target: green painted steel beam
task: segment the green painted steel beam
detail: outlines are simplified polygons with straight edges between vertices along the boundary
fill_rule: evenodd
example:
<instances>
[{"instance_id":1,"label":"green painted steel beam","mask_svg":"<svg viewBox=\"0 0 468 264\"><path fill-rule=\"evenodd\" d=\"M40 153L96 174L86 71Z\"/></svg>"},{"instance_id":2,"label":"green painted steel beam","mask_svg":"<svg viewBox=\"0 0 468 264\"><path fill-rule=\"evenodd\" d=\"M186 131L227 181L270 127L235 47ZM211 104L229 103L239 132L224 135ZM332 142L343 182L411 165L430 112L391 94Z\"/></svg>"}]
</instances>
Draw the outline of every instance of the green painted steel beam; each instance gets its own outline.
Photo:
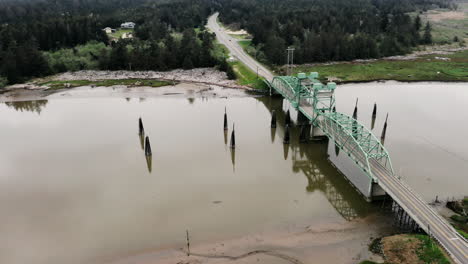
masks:
<instances>
[{"instance_id":1,"label":"green painted steel beam","mask_svg":"<svg viewBox=\"0 0 468 264\"><path fill-rule=\"evenodd\" d=\"M275 90L288 100L295 107L307 116L311 120L313 124L319 126L325 134L330 138L353 159L356 164L372 179L375 180L368 162L372 159L378 161L392 176L394 173L389 154L385 148L372 132L370 131L357 120L344 114L331 111L335 104L334 91L336 87L336 83L330 83L324 85L318 81L316 73L312 73L308 76L299 78L295 76L277 76L268 84ZM302 110L301 106L312 106L315 114L311 116L306 111Z\"/></svg>"}]
</instances>

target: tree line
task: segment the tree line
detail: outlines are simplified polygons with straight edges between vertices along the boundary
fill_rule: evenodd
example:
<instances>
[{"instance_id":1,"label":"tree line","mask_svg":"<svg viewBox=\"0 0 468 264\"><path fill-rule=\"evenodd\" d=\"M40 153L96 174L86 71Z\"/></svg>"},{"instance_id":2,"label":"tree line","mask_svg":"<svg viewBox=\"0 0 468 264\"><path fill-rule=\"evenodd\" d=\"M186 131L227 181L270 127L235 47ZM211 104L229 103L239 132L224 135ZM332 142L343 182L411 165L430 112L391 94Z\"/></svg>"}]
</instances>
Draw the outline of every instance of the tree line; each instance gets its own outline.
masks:
<instances>
[{"instance_id":1,"label":"tree line","mask_svg":"<svg viewBox=\"0 0 468 264\"><path fill-rule=\"evenodd\" d=\"M225 69L224 58L213 55L215 36L204 30L206 19L212 11L207 0L162 1L122 0L89 0L67 1L37 0L35 1L20 1L16 6L7 1L0 2L0 19L3 23L0 27L0 84L21 82L29 78L71 70L93 69L112 70L168 70L178 68L212 67L218 65ZM117 29L124 21L134 21L137 25L135 31L136 39L111 42L102 28L109 26Z\"/></svg>"},{"instance_id":2,"label":"tree line","mask_svg":"<svg viewBox=\"0 0 468 264\"><path fill-rule=\"evenodd\" d=\"M442 5L443 0L225 0L0 0L0 84L21 82L34 77L71 70L94 69L168 70L178 68L208 67L217 66L233 77L232 69L222 56L216 53L215 36L205 31L206 18L215 11L220 11L224 23L238 25L252 33L253 43L259 52L259 58L263 58L267 63L284 64L284 51L287 46L296 47L296 63L332 60L350 60L358 58L374 58L404 53L417 44L431 42L430 25L422 25L419 17L411 18L406 13L412 10ZM114 28L127 21L136 22L135 39L111 42L102 29L108 26Z\"/></svg>"},{"instance_id":3,"label":"tree line","mask_svg":"<svg viewBox=\"0 0 468 264\"><path fill-rule=\"evenodd\" d=\"M220 17L225 24L233 24L245 29L253 35L252 42L260 53L257 57L264 58L266 63L279 64L285 63L285 49L290 46L295 47L295 63L301 63L376 58L407 53L415 46L421 44L428 44L432 42L430 24L422 25L419 16L412 18L407 12L433 7L446 7L452 1L436 0L281 0L234 0L225 2L220 7Z\"/></svg>"}]
</instances>

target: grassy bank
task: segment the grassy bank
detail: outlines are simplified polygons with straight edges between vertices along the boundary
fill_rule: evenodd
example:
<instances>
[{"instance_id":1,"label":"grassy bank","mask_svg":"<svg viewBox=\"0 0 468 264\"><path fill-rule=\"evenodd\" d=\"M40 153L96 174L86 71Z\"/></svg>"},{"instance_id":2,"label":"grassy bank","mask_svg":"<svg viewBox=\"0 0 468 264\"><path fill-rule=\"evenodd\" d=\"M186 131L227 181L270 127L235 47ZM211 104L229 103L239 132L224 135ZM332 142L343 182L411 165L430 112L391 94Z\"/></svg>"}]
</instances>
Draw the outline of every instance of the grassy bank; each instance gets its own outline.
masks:
<instances>
[{"instance_id":1,"label":"grassy bank","mask_svg":"<svg viewBox=\"0 0 468 264\"><path fill-rule=\"evenodd\" d=\"M95 81L83 80L61 81L50 81L38 84L42 86L47 86L51 89L74 88L72 87L89 86L93 85L96 86L103 86L105 87L117 85L136 86L160 87L163 86L171 85L174 83L167 81L163 81L151 79L112 79L108 80Z\"/></svg>"},{"instance_id":2,"label":"grassy bank","mask_svg":"<svg viewBox=\"0 0 468 264\"><path fill-rule=\"evenodd\" d=\"M383 80L412 81L468 81L468 50L467 50L448 55L426 55L414 60L395 61L383 60L379 60L371 62L362 62L342 63L312 66L308 65L300 65L294 69L294 73L303 72L319 72L321 80L331 79L341 83L350 82L359 82Z\"/></svg>"},{"instance_id":3,"label":"grassy bank","mask_svg":"<svg viewBox=\"0 0 468 264\"><path fill-rule=\"evenodd\" d=\"M466 212L468 212L468 199L467 195L464 199L452 201L447 202L446 206L455 213L450 217L450 221L451 223L454 227L464 238L468 239L468 217Z\"/></svg>"},{"instance_id":4,"label":"grassy bank","mask_svg":"<svg viewBox=\"0 0 468 264\"><path fill-rule=\"evenodd\" d=\"M396 235L385 237L381 239L377 239L370 245L370 249L373 253L381 255L384 257L385 263L426 263L449 264L451 263L449 259L435 241L426 235L420 234L404 234L400 235ZM359 264L373 264L376 262L368 261L364 261Z\"/></svg>"},{"instance_id":5,"label":"grassy bank","mask_svg":"<svg viewBox=\"0 0 468 264\"><path fill-rule=\"evenodd\" d=\"M239 61L236 61L228 63L232 66L236 76L237 80L237 81L240 85L244 85L260 90L266 90L268 89L267 85L263 82L263 78L261 77L257 77L257 74L254 72L249 68Z\"/></svg>"},{"instance_id":6,"label":"grassy bank","mask_svg":"<svg viewBox=\"0 0 468 264\"><path fill-rule=\"evenodd\" d=\"M455 37L460 41L468 42L468 33L466 29L468 26L468 0L462 0L457 2L458 10L443 9L439 8L437 9L429 10L421 14L419 14L422 20L422 24L425 25L426 21L430 23L432 27L432 38L434 43L439 44L443 44L450 43L454 42ZM420 12L414 12L409 14L414 17Z\"/></svg>"}]
</instances>

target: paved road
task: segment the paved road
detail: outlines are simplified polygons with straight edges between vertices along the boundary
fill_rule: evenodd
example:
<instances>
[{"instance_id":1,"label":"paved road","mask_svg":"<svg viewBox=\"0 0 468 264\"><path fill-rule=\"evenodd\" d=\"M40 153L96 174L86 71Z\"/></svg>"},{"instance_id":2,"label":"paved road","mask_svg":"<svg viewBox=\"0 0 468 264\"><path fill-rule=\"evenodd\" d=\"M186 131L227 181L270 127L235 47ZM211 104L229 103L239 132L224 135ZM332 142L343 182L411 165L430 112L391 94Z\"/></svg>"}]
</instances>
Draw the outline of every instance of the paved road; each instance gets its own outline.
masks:
<instances>
[{"instance_id":1,"label":"paved road","mask_svg":"<svg viewBox=\"0 0 468 264\"><path fill-rule=\"evenodd\" d=\"M409 187L402 181L394 176L389 174L378 162L370 162L370 166L374 176L378 179L379 184L419 225L423 229L437 239L440 243L457 263L462 264L468 264L468 243L451 225L436 212Z\"/></svg>"},{"instance_id":2,"label":"paved road","mask_svg":"<svg viewBox=\"0 0 468 264\"><path fill-rule=\"evenodd\" d=\"M238 43L236 39L228 35L222 27L218 24L217 20L219 13L216 13L208 18L208 22L207 27L215 33L217 38L220 43L225 45L229 50L232 56L236 58L242 62L254 72L257 72L258 68L258 74L270 82L272 80L274 75L266 68L261 64L246 53Z\"/></svg>"}]
</instances>

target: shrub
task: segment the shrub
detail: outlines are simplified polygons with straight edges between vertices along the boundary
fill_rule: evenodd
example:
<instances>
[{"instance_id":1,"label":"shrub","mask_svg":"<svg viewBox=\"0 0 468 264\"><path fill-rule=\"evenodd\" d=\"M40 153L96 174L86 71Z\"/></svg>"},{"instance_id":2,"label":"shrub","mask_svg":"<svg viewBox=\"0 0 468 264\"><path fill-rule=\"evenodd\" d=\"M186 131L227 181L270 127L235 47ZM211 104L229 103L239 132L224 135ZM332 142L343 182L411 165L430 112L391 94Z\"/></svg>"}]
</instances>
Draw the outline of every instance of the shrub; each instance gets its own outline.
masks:
<instances>
[{"instance_id":1,"label":"shrub","mask_svg":"<svg viewBox=\"0 0 468 264\"><path fill-rule=\"evenodd\" d=\"M467 218L467 217L459 215L452 215L450 218L454 221L460 223L466 223L468 219Z\"/></svg>"},{"instance_id":2,"label":"shrub","mask_svg":"<svg viewBox=\"0 0 468 264\"><path fill-rule=\"evenodd\" d=\"M4 88L8 83L8 80L4 77L0 77L0 89Z\"/></svg>"},{"instance_id":3,"label":"shrub","mask_svg":"<svg viewBox=\"0 0 468 264\"><path fill-rule=\"evenodd\" d=\"M52 69L54 73L69 71L88 70L95 70L99 68L99 58L103 50L107 50L110 49L100 42L92 41L84 45L80 45L74 48L66 49L62 49L52 52L45 52L44 54Z\"/></svg>"}]
</instances>

